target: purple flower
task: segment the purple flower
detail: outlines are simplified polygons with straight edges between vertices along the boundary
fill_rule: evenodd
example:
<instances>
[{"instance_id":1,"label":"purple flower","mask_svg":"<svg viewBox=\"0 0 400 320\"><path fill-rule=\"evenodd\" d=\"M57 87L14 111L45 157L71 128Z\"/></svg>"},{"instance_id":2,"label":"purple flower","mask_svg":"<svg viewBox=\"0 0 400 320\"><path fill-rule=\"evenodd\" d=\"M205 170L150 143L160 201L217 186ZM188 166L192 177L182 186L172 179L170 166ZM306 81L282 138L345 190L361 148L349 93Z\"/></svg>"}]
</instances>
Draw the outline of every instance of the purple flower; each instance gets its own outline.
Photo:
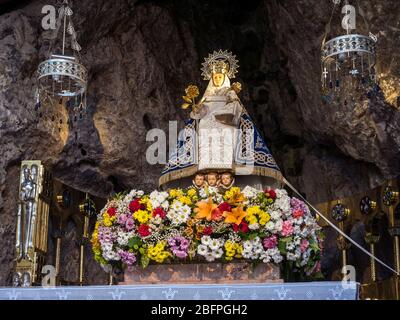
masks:
<instances>
[{"instance_id":1,"label":"purple flower","mask_svg":"<svg viewBox=\"0 0 400 320\"><path fill-rule=\"evenodd\" d=\"M129 268L129 266L133 266L137 260L135 255L132 253L128 251L119 250L118 253L121 258L121 261L127 265Z\"/></svg>"},{"instance_id":2,"label":"purple flower","mask_svg":"<svg viewBox=\"0 0 400 320\"><path fill-rule=\"evenodd\" d=\"M101 243L112 243L115 238L115 236L112 232L110 228L106 227L99 227L99 239Z\"/></svg>"},{"instance_id":3,"label":"purple flower","mask_svg":"<svg viewBox=\"0 0 400 320\"><path fill-rule=\"evenodd\" d=\"M129 231L130 231L134 229L135 225L134 221L132 217L128 217L130 218L127 218L125 225L125 226L128 232Z\"/></svg>"},{"instance_id":4,"label":"purple flower","mask_svg":"<svg viewBox=\"0 0 400 320\"><path fill-rule=\"evenodd\" d=\"M178 237L169 238L168 243L173 254L177 257L183 259L187 257L188 255L188 250L190 245L190 241L187 239L181 236L176 236Z\"/></svg>"},{"instance_id":5,"label":"purple flower","mask_svg":"<svg viewBox=\"0 0 400 320\"><path fill-rule=\"evenodd\" d=\"M265 249L272 249L276 247L278 243L278 240L276 235L274 235L272 236L264 239L263 244Z\"/></svg>"},{"instance_id":6,"label":"purple flower","mask_svg":"<svg viewBox=\"0 0 400 320\"><path fill-rule=\"evenodd\" d=\"M292 213L293 213L300 210L301 211L307 214L309 214L309 209L307 205L302 201L296 198L291 198L290 205L291 203L291 209Z\"/></svg>"},{"instance_id":7,"label":"purple flower","mask_svg":"<svg viewBox=\"0 0 400 320\"><path fill-rule=\"evenodd\" d=\"M125 214L121 214L118 218L117 222L118 222L120 225L125 226L126 222L128 218L129 217Z\"/></svg>"}]
</instances>

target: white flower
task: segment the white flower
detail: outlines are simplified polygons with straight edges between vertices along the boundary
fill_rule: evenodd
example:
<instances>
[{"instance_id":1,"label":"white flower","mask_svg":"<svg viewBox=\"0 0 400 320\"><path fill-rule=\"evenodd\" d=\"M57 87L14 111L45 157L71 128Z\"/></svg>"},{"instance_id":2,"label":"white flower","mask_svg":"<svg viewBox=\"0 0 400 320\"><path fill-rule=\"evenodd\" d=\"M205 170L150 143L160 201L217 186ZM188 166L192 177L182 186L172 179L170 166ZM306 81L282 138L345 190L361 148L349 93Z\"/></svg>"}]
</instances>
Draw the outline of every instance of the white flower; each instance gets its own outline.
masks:
<instances>
[{"instance_id":1,"label":"white flower","mask_svg":"<svg viewBox=\"0 0 400 320\"><path fill-rule=\"evenodd\" d=\"M186 205L182 207L180 211L181 212L185 215L188 216L191 214L191 208L188 206Z\"/></svg>"},{"instance_id":2,"label":"white flower","mask_svg":"<svg viewBox=\"0 0 400 320\"><path fill-rule=\"evenodd\" d=\"M265 229L268 231L270 231L270 232L274 230L275 226L275 224L271 221L270 221L265 225Z\"/></svg>"},{"instance_id":3,"label":"white flower","mask_svg":"<svg viewBox=\"0 0 400 320\"><path fill-rule=\"evenodd\" d=\"M243 244L243 249L246 251L251 251L252 249L252 243L249 241L245 241Z\"/></svg>"},{"instance_id":4,"label":"white flower","mask_svg":"<svg viewBox=\"0 0 400 320\"><path fill-rule=\"evenodd\" d=\"M209 262L213 262L215 259L214 255L212 254L214 253L207 253L205 256L206 260Z\"/></svg>"},{"instance_id":5,"label":"white flower","mask_svg":"<svg viewBox=\"0 0 400 320\"><path fill-rule=\"evenodd\" d=\"M276 221L277 220L281 219L281 214L280 212L276 210L272 210L270 213L271 219Z\"/></svg>"},{"instance_id":6,"label":"white flower","mask_svg":"<svg viewBox=\"0 0 400 320\"><path fill-rule=\"evenodd\" d=\"M160 225L162 223L163 219L158 215L156 217L152 218L151 222L156 225Z\"/></svg>"},{"instance_id":7,"label":"white flower","mask_svg":"<svg viewBox=\"0 0 400 320\"><path fill-rule=\"evenodd\" d=\"M223 250L220 248L214 251L213 252L213 256L218 259L222 257L223 255Z\"/></svg>"},{"instance_id":8,"label":"white flower","mask_svg":"<svg viewBox=\"0 0 400 320\"><path fill-rule=\"evenodd\" d=\"M221 246L221 242L217 239L212 239L210 243L209 244L210 249L214 251L215 250L219 249Z\"/></svg>"},{"instance_id":9,"label":"white flower","mask_svg":"<svg viewBox=\"0 0 400 320\"><path fill-rule=\"evenodd\" d=\"M257 237L253 240L245 241L243 243L243 250L242 254L244 258L256 260L257 259L264 253L263 246L259 237Z\"/></svg>"},{"instance_id":10,"label":"white flower","mask_svg":"<svg viewBox=\"0 0 400 320\"><path fill-rule=\"evenodd\" d=\"M275 263L279 263L282 262L283 258L281 254L280 253L278 248L275 248L267 250L267 253Z\"/></svg>"},{"instance_id":11,"label":"white flower","mask_svg":"<svg viewBox=\"0 0 400 320\"><path fill-rule=\"evenodd\" d=\"M110 251L106 250L108 251L103 251L103 258L107 260L108 261L119 261L121 259L119 255L117 255L119 254L113 251Z\"/></svg>"},{"instance_id":12,"label":"white flower","mask_svg":"<svg viewBox=\"0 0 400 320\"><path fill-rule=\"evenodd\" d=\"M286 245L286 249L289 251L291 251L295 249L296 245L294 242L287 242Z\"/></svg>"},{"instance_id":13,"label":"white flower","mask_svg":"<svg viewBox=\"0 0 400 320\"><path fill-rule=\"evenodd\" d=\"M161 205L161 206L164 210L168 210L169 206L169 202L168 201L164 201Z\"/></svg>"},{"instance_id":14,"label":"white flower","mask_svg":"<svg viewBox=\"0 0 400 320\"><path fill-rule=\"evenodd\" d=\"M287 197L288 195L287 191L284 189L276 189L275 191L277 198Z\"/></svg>"},{"instance_id":15,"label":"white flower","mask_svg":"<svg viewBox=\"0 0 400 320\"><path fill-rule=\"evenodd\" d=\"M208 198L208 196L204 188L203 188L199 190L199 194L200 198L201 198L203 199Z\"/></svg>"},{"instance_id":16,"label":"white flower","mask_svg":"<svg viewBox=\"0 0 400 320\"><path fill-rule=\"evenodd\" d=\"M223 201L223 196L221 194L217 193L213 198L213 200L217 203L222 203Z\"/></svg>"},{"instance_id":17,"label":"white flower","mask_svg":"<svg viewBox=\"0 0 400 320\"><path fill-rule=\"evenodd\" d=\"M248 226L250 230L258 230L260 227L261 226L257 223L253 224L251 224Z\"/></svg>"},{"instance_id":18,"label":"white flower","mask_svg":"<svg viewBox=\"0 0 400 320\"><path fill-rule=\"evenodd\" d=\"M286 255L287 260L292 261L296 261L297 259L296 255L292 253L288 252Z\"/></svg>"},{"instance_id":19,"label":"white flower","mask_svg":"<svg viewBox=\"0 0 400 320\"><path fill-rule=\"evenodd\" d=\"M117 241L118 245L122 246L126 246L131 238L133 238L135 234L133 233L135 232L126 232L122 230L119 230L117 234ZM108 246L107 250L111 250L112 247Z\"/></svg>"},{"instance_id":20,"label":"white flower","mask_svg":"<svg viewBox=\"0 0 400 320\"><path fill-rule=\"evenodd\" d=\"M171 209L175 211L180 211L180 210L183 206L183 204L179 201L173 201L175 202L171 205Z\"/></svg>"},{"instance_id":21,"label":"white flower","mask_svg":"<svg viewBox=\"0 0 400 320\"><path fill-rule=\"evenodd\" d=\"M156 208L161 207L168 197L169 196L167 192L165 192L153 191L150 195L150 202L153 208Z\"/></svg>"},{"instance_id":22,"label":"white flower","mask_svg":"<svg viewBox=\"0 0 400 320\"><path fill-rule=\"evenodd\" d=\"M290 204L290 198L287 194L286 190L281 189L277 189L276 192L277 197L274 204L274 208L278 209L279 210L286 216L287 216L291 215Z\"/></svg>"},{"instance_id":23,"label":"white flower","mask_svg":"<svg viewBox=\"0 0 400 320\"><path fill-rule=\"evenodd\" d=\"M202 244L198 246L197 249L197 253L200 255L205 256L208 252L208 247L206 245L202 245Z\"/></svg>"},{"instance_id":24,"label":"white flower","mask_svg":"<svg viewBox=\"0 0 400 320\"><path fill-rule=\"evenodd\" d=\"M278 233L282 231L283 223L283 221L281 220L279 220L275 223L273 232L276 233Z\"/></svg>"},{"instance_id":25,"label":"white flower","mask_svg":"<svg viewBox=\"0 0 400 320\"><path fill-rule=\"evenodd\" d=\"M209 236L203 236L201 239L201 243L204 245L208 246L209 245L211 241L211 237Z\"/></svg>"},{"instance_id":26,"label":"white flower","mask_svg":"<svg viewBox=\"0 0 400 320\"><path fill-rule=\"evenodd\" d=\"M260 193L260 191L250 186L246 186L242 191L243 195L248 199L251 200L256 197L257 197L258 193Z\"/></svg>"},{"instance_id":27,"label":"white flower","mask_svg":"<svg viewBox=\"0 0 400 320\"><path fill-rule=\"evenodd\" d=\"M211 195L212 193L217 194L218 192L218 187L214 187L210 186L209 185L208 190Z\"/></svg>"}]
</instances>

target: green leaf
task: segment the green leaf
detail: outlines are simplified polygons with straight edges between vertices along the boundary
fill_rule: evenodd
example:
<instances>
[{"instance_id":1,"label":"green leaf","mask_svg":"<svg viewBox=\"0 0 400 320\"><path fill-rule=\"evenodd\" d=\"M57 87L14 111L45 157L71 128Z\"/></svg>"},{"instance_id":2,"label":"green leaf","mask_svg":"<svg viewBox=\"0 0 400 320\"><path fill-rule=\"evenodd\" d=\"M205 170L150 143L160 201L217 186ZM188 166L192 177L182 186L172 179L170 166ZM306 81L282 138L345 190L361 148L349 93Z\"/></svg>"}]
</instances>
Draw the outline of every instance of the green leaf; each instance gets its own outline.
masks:
<instances>
[{"instance_id":1,"label":"green leaf","mask_svg":"<svg viewBox=\"0 0 400 320\"><path fill-rule=\"evenodd\" d=\"M128 247L131 248L133 248L137 250L139 247L141 243L141 242L140 238L136 237L135 237L131 239L130 239L128 243Z\"/></svg>"},{"instance_id":2,"label":"green leaf","mask_svg":"<svg viewBox=\"0 0 400 320\"><path fill-rule=\"evenodd\" d=\"M282 242L279 241L278 248L280 253L285 254L286 254L286 243Z\"/></svg>"}]
</instances>

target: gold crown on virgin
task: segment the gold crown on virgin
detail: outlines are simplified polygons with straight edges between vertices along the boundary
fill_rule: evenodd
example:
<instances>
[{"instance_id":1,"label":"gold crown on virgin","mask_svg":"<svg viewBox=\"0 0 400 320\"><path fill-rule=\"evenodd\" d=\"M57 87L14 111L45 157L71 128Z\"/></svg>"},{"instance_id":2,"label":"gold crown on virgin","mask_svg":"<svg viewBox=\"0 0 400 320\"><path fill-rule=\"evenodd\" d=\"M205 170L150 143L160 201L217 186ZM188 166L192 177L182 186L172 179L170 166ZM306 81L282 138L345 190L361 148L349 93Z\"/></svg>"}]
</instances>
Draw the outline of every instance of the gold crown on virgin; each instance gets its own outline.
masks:
<instances>
[{"instance_id":1,"label":"gold crown on virgin","mask_svg":"<svg viewBox=\"0 0 400 320\"><path fill-rule=\"evenodd\" d=\"M201 69L204 80L210 80L213 73L222 73L228 76L229 80L235 78L239 68L238 61L235 56L231 52L219 50L220 51L215 51L207 57L202 65Z\"/></svg>"}]
</instances>

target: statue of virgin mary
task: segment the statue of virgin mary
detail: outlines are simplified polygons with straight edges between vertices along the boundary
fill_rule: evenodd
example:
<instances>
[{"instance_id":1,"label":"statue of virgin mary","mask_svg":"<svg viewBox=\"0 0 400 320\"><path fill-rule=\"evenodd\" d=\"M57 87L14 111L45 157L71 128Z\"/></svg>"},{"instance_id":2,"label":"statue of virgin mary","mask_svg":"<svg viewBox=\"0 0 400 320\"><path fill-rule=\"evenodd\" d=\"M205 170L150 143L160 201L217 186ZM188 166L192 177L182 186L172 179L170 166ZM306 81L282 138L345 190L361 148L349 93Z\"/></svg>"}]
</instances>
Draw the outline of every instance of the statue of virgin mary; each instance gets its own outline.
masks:
<instances>
[{"instance_id":1,"label":"statue of virgin mary","mask_svg":"<svg viewBox=\"0 0 400 320\"><path fill-rule=\"evenodd\" d=\"M204 79L209 81L208 87L199 103L194 105L190 117L186 122L184 130L180 133L177 148L172 154L160 178L160 185L166 188L187 187L192 184L194 176L211 174L219 176L230 174L233 178L235 185L242 187L249 186L262 190L268 187L277 187L281 186L283 179L281 172L263 139L241 102L238 96L242 86L238 83L231 84L231 80L235 78L238 68L236 57L227 51L218 50L206 58L202 68ZM234 182L230 182L231 187Z\"/></svg>"}]
</instances>

